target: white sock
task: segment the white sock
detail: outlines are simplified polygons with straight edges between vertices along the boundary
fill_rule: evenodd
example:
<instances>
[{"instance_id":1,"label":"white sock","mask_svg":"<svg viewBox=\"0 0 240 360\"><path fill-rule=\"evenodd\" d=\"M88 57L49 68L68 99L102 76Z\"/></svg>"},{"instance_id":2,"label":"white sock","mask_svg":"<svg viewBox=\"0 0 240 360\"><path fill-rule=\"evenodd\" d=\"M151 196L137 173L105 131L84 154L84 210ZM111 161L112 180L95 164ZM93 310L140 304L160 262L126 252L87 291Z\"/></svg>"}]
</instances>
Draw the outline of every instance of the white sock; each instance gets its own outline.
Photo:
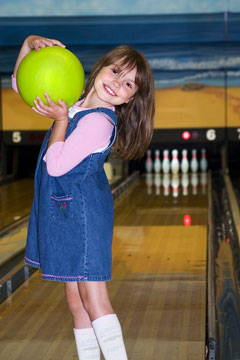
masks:
<instances>
[{"instance_id":1,"label":"white sock","mask_svg":"<svg viewBox=\"0 0 240 360\"><path fill-rule=\"evenodd\" d=\"M127 360L127 356L122 334L122 332L120 324L116 314L108 314L110 315L103 316L99 318L92 322L93 327L101 349L103 353L105 360Z\"/></svg>"},{"instance_id":2,"label":"white sock","mask_svg":"<svg viewBox=\"0 0 240 360\"><path fill-rule=\"evenodd\" d=\"M82 360L100 360L100 349L93 328L87 328L85 329L74 329L74 332L77 349L79 359Z\"/></svg>"}]
</instances>

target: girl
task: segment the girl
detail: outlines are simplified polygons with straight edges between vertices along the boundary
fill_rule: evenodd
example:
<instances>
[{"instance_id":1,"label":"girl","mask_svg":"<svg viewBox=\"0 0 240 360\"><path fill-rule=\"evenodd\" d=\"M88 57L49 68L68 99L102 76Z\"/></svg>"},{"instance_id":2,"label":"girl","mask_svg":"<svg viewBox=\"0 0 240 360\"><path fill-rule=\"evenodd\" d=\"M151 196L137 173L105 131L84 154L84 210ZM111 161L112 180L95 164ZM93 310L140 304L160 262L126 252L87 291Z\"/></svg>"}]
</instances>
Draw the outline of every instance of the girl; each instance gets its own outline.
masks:
<instances>
[{"instance_id":1,"label":"girl","mask_svg":"<svg viewBox=\"0 0 240 360\"><path fill-rule=\"evenodd\" d=\"M152 136L154 111L154 83L152 73L148 63L141 53L127 46L119 46L108 53L99 60L94 67L87 82L83 98L70 109L60 98L57 106L46 93L47 106L39 98L35 99L33 110L41 115L52 118L54 121L43 142L38 159L35 176L35 193L29 223L25 262L30 265L42 269L42 279L65 282L65 291L68 304L73 317L74 331L79 359L100 360L100 347L106 360L126 360L127 356L119 322L109 300L106 283L111 279L111 247L113 227L113 205L110 188L103 167L104 161L113 145L117 156L127 159L139 158L143 156ZM33 49L39 50L46 46L65 46L57 40L30 35L24 42L15 65L13 77L13 87L17 92L16 79L17 69L23 57Z\"/></svg>"}]
</instances>

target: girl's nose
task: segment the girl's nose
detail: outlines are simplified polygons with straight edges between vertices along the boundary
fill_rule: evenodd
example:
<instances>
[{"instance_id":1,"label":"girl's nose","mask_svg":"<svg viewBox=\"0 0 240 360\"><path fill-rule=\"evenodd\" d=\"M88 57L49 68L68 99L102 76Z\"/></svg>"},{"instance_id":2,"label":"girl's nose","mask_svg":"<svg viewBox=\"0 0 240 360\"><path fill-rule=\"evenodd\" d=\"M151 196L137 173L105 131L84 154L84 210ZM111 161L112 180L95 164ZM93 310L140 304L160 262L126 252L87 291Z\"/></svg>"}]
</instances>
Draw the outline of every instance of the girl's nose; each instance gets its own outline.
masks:
<instances>
[{"instance_id":1,"label":"girl's nose","mask_svg":"<svg viewBox=\"0 0 240 360\"><path fill-rule=\"evenodd\" d=\"M116 89L119 89L120 85L119 81L115 80L114 79L113 84Z\"/></svg>"}]
</instances>

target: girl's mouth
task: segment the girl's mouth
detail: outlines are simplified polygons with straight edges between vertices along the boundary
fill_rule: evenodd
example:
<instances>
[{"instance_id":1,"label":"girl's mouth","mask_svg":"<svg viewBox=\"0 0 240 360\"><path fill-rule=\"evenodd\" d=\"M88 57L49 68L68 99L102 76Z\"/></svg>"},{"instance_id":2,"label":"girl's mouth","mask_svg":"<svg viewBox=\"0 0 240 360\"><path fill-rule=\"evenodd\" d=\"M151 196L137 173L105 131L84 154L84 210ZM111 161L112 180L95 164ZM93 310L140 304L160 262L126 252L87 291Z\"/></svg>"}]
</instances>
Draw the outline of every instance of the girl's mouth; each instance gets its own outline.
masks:
<instances>
[{"instance_id":1,"label":"girl's mouth","mask_svg":"<svg viewBox=\"0 0 240 360\"><path fill-rule=\"evenodd\" d=\"M116 96L116 94L111 88L104 84L104 88L106 92L112 96Z\"/></svg>"}]
</instances>

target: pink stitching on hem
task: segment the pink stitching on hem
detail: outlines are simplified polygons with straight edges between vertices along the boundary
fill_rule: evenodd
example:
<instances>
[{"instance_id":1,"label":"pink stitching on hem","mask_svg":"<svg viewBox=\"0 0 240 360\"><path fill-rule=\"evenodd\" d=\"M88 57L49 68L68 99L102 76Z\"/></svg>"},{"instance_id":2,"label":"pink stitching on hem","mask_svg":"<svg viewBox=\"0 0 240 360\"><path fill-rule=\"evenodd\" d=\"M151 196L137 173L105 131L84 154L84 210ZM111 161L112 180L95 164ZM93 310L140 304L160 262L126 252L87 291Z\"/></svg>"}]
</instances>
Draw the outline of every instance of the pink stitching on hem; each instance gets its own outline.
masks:
<instances>
[{"instance_id":1,"label":"pink stitching on hem","mask_svg":"<svg viewBox=\"0 0 240 360\"><path fill-rule=\"evenodd\" d=\"M42 276L48 277L63 278L84 278L84 276L59 276L46 274L42 274Z\"/></svg>"},{"instance_id":2,"label":"pink stitching on hem","mask_svg":"<svg viewBox=\"0 0 240 360\"><path fill-rule=\"evenodd\" d=\"M40 263L35 261L33 261L29 259L26 257L25 258L26 260L36 264L40 265Z\"/></svg>"}]
</instances>

